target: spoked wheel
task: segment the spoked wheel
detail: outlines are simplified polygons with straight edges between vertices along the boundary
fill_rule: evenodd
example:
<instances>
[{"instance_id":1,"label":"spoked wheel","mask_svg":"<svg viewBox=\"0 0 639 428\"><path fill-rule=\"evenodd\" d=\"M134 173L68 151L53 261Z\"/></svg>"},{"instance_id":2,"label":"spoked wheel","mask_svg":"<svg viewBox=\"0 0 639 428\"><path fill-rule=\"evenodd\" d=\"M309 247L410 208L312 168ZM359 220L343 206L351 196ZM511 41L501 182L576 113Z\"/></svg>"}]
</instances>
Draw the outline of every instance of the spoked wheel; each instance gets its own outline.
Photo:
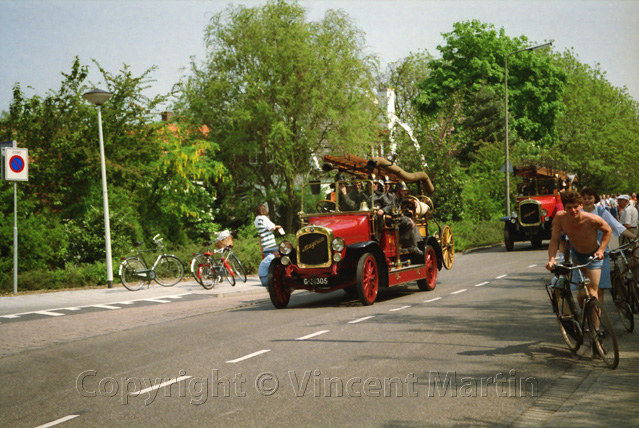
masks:
<instances>
[{"instance_id":1,"label":"spoked wheel","mask_svg":"<svg viewBox=\"0 0 639 428\"><path fill-rule=\"evenodd\" d=\"M202 285L200 267L208 264L208 258L202 254L198 254L192 259L191 264L191 271L193 276L197 283L201 285L206 288L203 283Z\"/></svg>"},{"instance_id":2,"label":"spoked wheel","mask_svg":"<svg viewBox=\"0 0 639 428\"><path fill-rule=\"evenodd\" d=\"M156 278L155 276L155 281L159 284L166 287L172 286L178 283L184 277L184 268L182 263L176 256L167 255L162 258L155 268Z\"/></svg>"},{"instance_id":3,"label":"spoked wheel","mask_svg":"<svg viewBox=\"0 0 639 428\"><path fill-rule=\"evenodd\" d=\"M150 282L147 277L141 275L139 271L143 271L146 275L147 269L144 263L136 257L131 257L122 262L120 266L120 277L123 285L130 291L137 291Z\"/></svg>"},{"instance_id":4,"label":"spoked wheel","mask_svg":"<svg viewBox=\"0 0 639 428\"><path fill-rule=\"evenodd\" d=\"M236 280L234 272L228 268L227 268L226 264L222 263L217 264L217 269L221 270L222 276L226 277L227 281L232 285L230 286L235 286L236 282Z\"/></svg>"},{"instance_id":5,"label":"spoked wheel","mask_svg":"<svg viewBox=\"0 0 639 428\"><path fill-rule=\"evenodd\" d=\"M628 291L623 283L623 279L617 275L612 275L612 287L610 290L616 309L624 329L628 332L632 332L634 329L634 317L632 309L629 303L630 301L626 291Z\"/></svg>"},{"instance_id":6,"label":"spoked wheel","mask_svg":"<svg viewBox=\"0 0 639 428\"><path fill-rule=\"evenodd\" d=\"M631 307L634 315L635 314L639 314L639 284L633 280L632 280L629 288L630 292L630 297Z\"/></svg>"},{"instance_id":7,"label":"spoked wheel","mask_svg":"<svg viewBox=\"0 0 639 428\"><path fill-rule=\"evenodd\" d=\"M365 253L359 260L357 268L356 286L359 299L363 305L367 306L373 304L377 296L379 283L379 275L376 258L370 253Z\"/></svg>"},{"instance_id":8,"label":"spoked wheel","mask_svg":"<svg viewBox=\"0 0 639 428\"><path fill-rule=\"evenodd\" d=\"M231 254L228 259L228 262L236 277L244 282L247 282L247 275L245 269L237 257L233 254Z\"/></svg>"},{"instance_id":9,"label":"spoked wheel","mask_svg":"<svg viewBox=\"0 0 639 428\"><path fill-rule=\"evenodd\" d=\"M449 270L452 268L454 259L454 240L451 228L447 225L445 225L442 231L441 240L441 244L443 256L443 264L446 269Z\"/></svg>"},{"instance_id":10,"label":"spoked wheel","mask_svg":"<svg viewBox=\"0 0 639 428\"><path fill-rule=\"evenodd\" d=\"M421 291L431 291L436 288L438 271L436 254L432 246L426 245L424 249L424 253L426 274L426 278L424 279L417 280L417 285Z\"/></svg>"},{"instance_id":11,"label":"spoked wheel","mask_svg":"<svg viewBox=\"0 0 639 428\"><path fill-rule=\"evenodd\" d=\"M557 309L557 319L559 328L563 339L571 352L577 352L583 343L583 333L579 324L574 306L574 303L569 302L560 290L555 290L554 297Z\"/></svg>"},{"instance_id":12,"label":"spoked wheel","mask_svg":"<svg viewBox=\"0 0 639 428\"><path fill-rule=\"evenodd\" d=\"M203 263L198 268L197 276L199 279L198 281L202 287L208 290L214 288L216 284L220 283L223 280L224 274L218 272L223 272L223 270L219 270L219 268L208 263Z\"/></svg>"},{"instance_id":13,"label":"spoked wheel","mask_svg":"<svg viewBox=\"0 0 639 428\"><path fill-rule=\"evenodd\" d=\"M514 250L514 240L512 234L511 228L509 227L508 223L506 223L504 229L504 239L506 250L510 252Z\"/></svg>"},{"instance_id":14,"label":"spoked wheel","mask_svg":"<svg viewBox=\"0 0 639 428\"><path fill-rule=\"evenodd\" d=\"M280 260L276 258L272 262L269 268L267 287L271 301L277 309L281 309L286 308L290 300L291 291L284 285L283 280L285 271L285 267L281 264Z\"/></svg>"},{"instance_id":15,"label":"spoked wheel","mask_svg":"<svg viewBox=\"0 0 639 428\"><path fill-rule=\"evenodd\" d=\"M619 354L618 343L610 320L601 303L597 300L593 298L588 305L588 321L591 340L592 342L593 352L597 352L607 367L614 370L619 364Z\"/></svg>"}]
</instances>

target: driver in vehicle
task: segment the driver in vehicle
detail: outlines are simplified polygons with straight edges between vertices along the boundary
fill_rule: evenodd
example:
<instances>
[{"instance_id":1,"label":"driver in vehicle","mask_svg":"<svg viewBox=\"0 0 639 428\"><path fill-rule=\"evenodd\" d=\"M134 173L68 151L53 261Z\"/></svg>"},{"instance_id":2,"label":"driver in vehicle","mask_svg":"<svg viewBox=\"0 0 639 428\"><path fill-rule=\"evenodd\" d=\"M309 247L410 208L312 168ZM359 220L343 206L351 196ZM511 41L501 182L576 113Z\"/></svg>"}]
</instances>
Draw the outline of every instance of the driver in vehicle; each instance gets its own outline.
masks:
<instances>
[{"instance_id":1,"label":"driver in vehicle","mask_svg":"<svg viewBox=\"0 0 639 428\"><path fill-rule=\"evenodd\" d=\"M421 237L414 220L402 213L397 223L399 229L400 241L400 245L408 251L408 252L423 256L423 252L419 249L417 245ZM380 216L391 217L395 214L400 212L402 202L408 195L408 188L403 181L396 184L396 191L394 195L390 194L388 198L380 201L383 205L378 209L377 214ZM408 203L414 203L412 200Z\"/></svg>"}]
</instances>

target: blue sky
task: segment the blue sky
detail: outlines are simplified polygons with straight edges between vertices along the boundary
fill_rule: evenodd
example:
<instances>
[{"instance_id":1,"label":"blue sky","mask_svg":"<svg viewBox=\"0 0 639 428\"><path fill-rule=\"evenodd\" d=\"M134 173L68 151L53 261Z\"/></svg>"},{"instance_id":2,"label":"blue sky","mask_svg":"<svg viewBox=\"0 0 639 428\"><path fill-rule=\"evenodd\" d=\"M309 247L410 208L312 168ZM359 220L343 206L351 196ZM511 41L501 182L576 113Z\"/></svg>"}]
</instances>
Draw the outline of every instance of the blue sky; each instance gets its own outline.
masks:
<instances>
[{"instance_id":1,"label":"blue sky","mask_svg":"<svg viewBox=\"0 0 639 428\"><path fill-rule=\"evenodd\" d=\"M68 72L76 55L84 65L95 59L108 71L116 74L125 62L136 75L154 65L159 68L151 75L156 81L148 91L148 95L168 93L173 85L187 72L191 58L204 59L203 31L212 13L220 12L230 3L256 6L265 1L185 0L0 0L0 111L7 109L11 101L13 85L19 81L27 96L42 95L59 88L63 72ZM476 19L504 28L510 37L526 36L534 44L554 39L554 50L561 51L573 47L581 62L591 65L598 63L611 83L618 87L626 86L631 96L639 101L639 1L551 0L528 1L512 0L421 1L417 0L308 0L299 2L309 10L309 20L319 20L327 9L344 9L365 33L370 52L378 55L383 63L399 60L411 52L424 49L437 57L436 46L442 43L441 33L450 31L454 22ZM88 79L102 87L99 73L93 68Z\"/></svg>"}]
</instances>

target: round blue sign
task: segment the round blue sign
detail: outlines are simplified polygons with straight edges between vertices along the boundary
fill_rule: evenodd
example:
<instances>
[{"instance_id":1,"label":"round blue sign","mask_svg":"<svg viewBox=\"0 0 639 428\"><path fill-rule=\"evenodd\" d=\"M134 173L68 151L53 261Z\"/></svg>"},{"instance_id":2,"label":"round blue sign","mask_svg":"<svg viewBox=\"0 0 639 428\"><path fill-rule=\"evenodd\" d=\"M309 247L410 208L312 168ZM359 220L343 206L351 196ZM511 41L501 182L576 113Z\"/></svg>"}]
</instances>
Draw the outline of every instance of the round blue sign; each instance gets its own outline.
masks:
<instances>
[{"instance_id":1,"label":"round blue sign","mask_svg":"<svg viewBox=\"0 0 639 428\"><path fill-rule=\"evenodd\" d=\"M20 173L25 167L25 163L24 159L20 156L19 155L15 155L10 158L9 162L9 166L11 170L15 173Z\"/></svg>"}]
</instances>

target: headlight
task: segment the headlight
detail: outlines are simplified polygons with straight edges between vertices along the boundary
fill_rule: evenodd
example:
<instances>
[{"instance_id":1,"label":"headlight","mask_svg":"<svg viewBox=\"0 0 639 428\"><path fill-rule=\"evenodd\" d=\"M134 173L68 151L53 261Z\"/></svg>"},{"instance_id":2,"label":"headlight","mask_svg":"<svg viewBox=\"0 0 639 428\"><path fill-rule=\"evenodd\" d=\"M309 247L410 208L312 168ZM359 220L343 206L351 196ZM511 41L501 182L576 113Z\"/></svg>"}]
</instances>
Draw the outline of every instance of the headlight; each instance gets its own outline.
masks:
<instances>
[{"instance_id":1,"label":"headlight","mask_svg":"<svg viewBox=\"0 0 639 428\"><path fill-rule=\"evenodd\" d=\"M543 209L542 208L541 213L542 217L546 217L548 213L547 210Z\"/></svg>"},{"instance_id":2,"label":"headlight","mask_svg":"<svg viewBox=\"0 0 639 428\"><path fill-rule=\"evenodd\" d=\"M343 238L337 237L335 238L334 238L331 244L332 249L335 251L341 252L345 247L345 242Z\"/></svg>"},{"instance_id":3,"label":"headlight","mask_svg":"<svg viewBox=\"0 0 639 428\"><path fill-rule=\"evenodd\" d=\"M288 241L284 240L279 246L279 250L280 254L284 255L288 255L292 253L293 249L293 248L292 244Z\"/></svg>"},{"instance_id":4,"label":"headlight","mask_svg":"<svg viewBox=\"0 0 639 428\"><path fill-rule=\"evenodd\" d=\"M281 258L281 264L284 266L286 266L290 264L291 262L289 257L288 256L284 256L282 257Z\"/></svg>"},{"instance_id":5,"label":"headlight","mask_svg":"<svg viewBox=\"0 0 639 428\"><path fill-rule=\"evenodd\" d=\"M340 252L337 252L333 254L333 261L336 262L340 262L342 260L342 256Z\"/></svg>"},{"instance_id":6,"label":"headlight","mask_svg":"<svg viewBox=\"0 0 639 428\"><path fill-rule=\"evenodd\" d=\"M511 213L511 215L513 218L517 218L518 217L518 213L515 211Z\"/></svg>"}]
</instances>

